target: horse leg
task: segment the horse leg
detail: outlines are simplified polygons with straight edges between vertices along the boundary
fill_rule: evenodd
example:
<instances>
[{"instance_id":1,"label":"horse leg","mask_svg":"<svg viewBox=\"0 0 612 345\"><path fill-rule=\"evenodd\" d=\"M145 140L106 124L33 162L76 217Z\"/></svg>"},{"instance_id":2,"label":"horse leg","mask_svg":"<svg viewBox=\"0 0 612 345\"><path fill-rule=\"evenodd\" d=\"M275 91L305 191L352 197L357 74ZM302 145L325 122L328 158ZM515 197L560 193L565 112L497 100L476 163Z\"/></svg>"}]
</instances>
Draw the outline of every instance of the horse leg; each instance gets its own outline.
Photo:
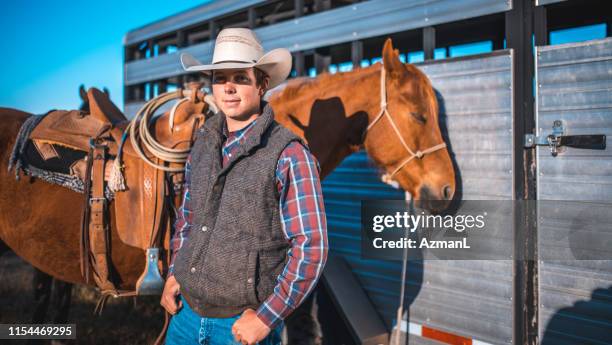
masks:
<instances>
[{"instance_id":1,"label":"horse leg","mask_svg":"<svg viewBox=\"0 0 612 345\"><path fill-rule=\"evenodd\" d=\"M52 283L53 279L51 276L33 267L34 271L33 284L34 296L35 310L30 323L37 324L44 324L46 320L46 316L51 296ZM40 345L46 343L41 339L28 339L26 344L31 345Z\"/></svg>"},{"instance_id":2,"label":"horse leg","mask_svg":"<svg viewBox=\"0 0 612 345\"><path fill-rule=\"evenodd\" d=\"M36 268L34 268L35 273L34 274L33 284L34 296L34 302L36 305L33 317L32 319L32 323L44 323L46 316L51 296L52 288L52 284L53 278L49 275L41 271Z\"/></svg>"},{"instance_id":3,"label":"horse leg","mask_svg":"<svg viewBox=\"0 0 612 345\"><path fill-rule=\"evenodd\" d=\"M68 321L69 310L71 301L72 284L56 279L49 275L35 268L34 285L34 295L35 293L34 303L36 303L35 311L32 319L32 323L37 324L47 323L46 318L50 303L54 314L51 324L66 324ZM28 345L38 345L46 343L39 339L34 339L27 342ZM51 344L64 344L60 341L52 341Z\"/></svg>"},{"instance_id":4,"label":"horse leg","mask_svg":"<svg viewBox=\"0 0 612 345\"><path fill-rule=\"evenodd\" d=\"M63 324L67 323L70 309L71 297L72 292L73 284L56 279L54 279L53 298L53 308L55 311L55 315L52 321L56 324Z\"/></svg>"}]
</instances>

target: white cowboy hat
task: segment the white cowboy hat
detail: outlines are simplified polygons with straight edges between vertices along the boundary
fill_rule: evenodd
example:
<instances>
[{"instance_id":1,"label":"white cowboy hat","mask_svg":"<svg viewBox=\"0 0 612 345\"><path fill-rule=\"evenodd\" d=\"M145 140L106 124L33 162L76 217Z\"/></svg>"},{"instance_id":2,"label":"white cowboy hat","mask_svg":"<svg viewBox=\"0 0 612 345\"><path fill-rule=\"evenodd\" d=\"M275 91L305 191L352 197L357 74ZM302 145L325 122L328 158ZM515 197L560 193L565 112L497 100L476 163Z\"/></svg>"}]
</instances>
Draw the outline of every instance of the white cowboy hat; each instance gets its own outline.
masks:
<instances>
[{"instance_id":1,"label":"white cowboy hat","mask_svg":"<svg viewBox=\"0 0 612 345\"><path fill-rule=\"evenodd\" d=\"M256 67L264 72L270 77L268 89L275 87L284 81L290 73L292 65L291 53L286 48L280 48L274 49L264 54L264 50L258 38L252 30L245 28L228 28L220 31L215 42L212 64L204 65L191 55L187 53L181 53L180 58L183 69L190 72L199 71L209 73L213 70L220 69L227 69Z\"/></svg>"}]
</instances>

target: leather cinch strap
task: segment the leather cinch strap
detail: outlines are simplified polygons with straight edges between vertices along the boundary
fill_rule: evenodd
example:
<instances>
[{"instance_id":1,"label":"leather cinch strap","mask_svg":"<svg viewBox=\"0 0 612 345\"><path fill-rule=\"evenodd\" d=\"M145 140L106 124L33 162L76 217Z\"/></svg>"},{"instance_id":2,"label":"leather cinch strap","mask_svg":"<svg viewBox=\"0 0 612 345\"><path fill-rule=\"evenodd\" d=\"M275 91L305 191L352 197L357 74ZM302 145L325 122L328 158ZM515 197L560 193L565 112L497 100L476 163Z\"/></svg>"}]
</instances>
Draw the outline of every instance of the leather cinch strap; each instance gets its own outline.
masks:
<instances>
[{"instance_id":1,"label":"leather cinch strap","mask_svg":"<svg viewBox=\"0 0 612 345\"><path fill-rule=\"evenodd\" d=\"M95 282L102 292L102 296L96 306L94 313L99 315L108 297L131 296L138 295L134 292L120 292L116 287L111 278L110 237L109 223L107 219L108 202L105 196L104 174L108 148L105 143L92 139L88 156L85 183L85 202L81 226L80 261L81 271L86 283L90 281L90 269Z\"/></svg>"},{"instance_id":2,"label":"leather cinch strap","mask_svg":"<svg viewBox=\"0 0 612 345\"><path fill-rule=\"evenodd\" d=\"M109 239L105 221L107 205L107 201L104 194L104 168L106 160L106 145L101 145L95 144L93 151L92 185L92 196L90 200L91 214L90 213L91 225L91 248L95 270L94 271L94 278L97 284L103 291L108 290L115 290L115 286L109 279L108 243Z\"/></svg>"},{"instance_id":3,"label":"leather cinch strap","mask_svg":"<svg viewBox=\"0 0 612 345\"><path fill-rule=\"evenodd\" d=\"M93 158L93 148L90 148L86 161L87 162L84 183L84 202L81 223L80 250L80 264L81 274L87 285L89 282L89 233L90 211L89 203L91 188L91 173Z\"/></svg>"},{"instance_id":4,"label":"leather cinch strap","mask_svg":"<svg viewBox=\"0 0 612 345\"><path fill-rule=\"evenodd\" d=\"M97 285L103 292L108 291L116 291L115 285L110 280L110 268L108 255L109 249L109 237L107 229L107 223L105 220L107 208L107 201L104 194L104 168L106 161L106 155L107 145L94 142L93 149L93 157L91 173L92 188L91 189L91 196L89 200L90 214L90 240L91 260L94 273L93 277Z\"/></svg>"}]
</instances>

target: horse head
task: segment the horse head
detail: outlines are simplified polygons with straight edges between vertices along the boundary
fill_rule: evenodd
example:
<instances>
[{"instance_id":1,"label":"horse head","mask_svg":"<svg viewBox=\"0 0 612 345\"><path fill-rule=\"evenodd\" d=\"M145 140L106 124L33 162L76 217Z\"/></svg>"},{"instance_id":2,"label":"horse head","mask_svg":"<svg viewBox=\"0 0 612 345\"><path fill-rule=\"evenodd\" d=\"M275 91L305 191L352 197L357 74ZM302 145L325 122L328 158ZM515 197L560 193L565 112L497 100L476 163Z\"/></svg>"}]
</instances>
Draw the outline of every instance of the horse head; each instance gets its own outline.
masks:
<instances>
[{"instance_id":1,"label":"horse head","mask_svg":"<svg viewBox=\"0 0 612 345\"><path fill-rule=\"evenodd\" d=\"M438 121L438 106L434 90L425 74L411 64L404 64L399 59L399 52L393 49L391 39L387 39L384 45L382 57L383 64L380 68L380 86L373 90L380 90L380 104L378 110L369 114L369 123L364 133L364 146L371 158L388 173L382 177L388 181L395 181L403 189L410 193L413 199L418 201L419 207L430 209L445 208L453 197L455 190L455 172L448 151L442 137ZM437 207L433 206L432 200L443 200L447 203L435 203Z\"/></svg>"}]
</instances>

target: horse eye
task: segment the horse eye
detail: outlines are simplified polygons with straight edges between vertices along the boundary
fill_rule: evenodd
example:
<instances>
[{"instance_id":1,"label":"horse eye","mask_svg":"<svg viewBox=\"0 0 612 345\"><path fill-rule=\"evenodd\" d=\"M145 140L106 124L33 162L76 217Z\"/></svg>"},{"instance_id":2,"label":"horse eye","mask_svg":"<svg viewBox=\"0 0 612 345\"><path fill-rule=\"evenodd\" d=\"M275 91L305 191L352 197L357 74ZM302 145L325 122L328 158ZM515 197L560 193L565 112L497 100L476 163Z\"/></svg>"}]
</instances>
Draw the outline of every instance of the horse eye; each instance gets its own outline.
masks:
<instances>
[{"instance_id":1,"label":"horse eye","mask_svg":"<svg viewBox=\"0 0 612 345\"><path fill-rule=\"evenodd\" d=\"M427 120L423 115L422 113L416 112L410 112L410 113L416 120L422 124L425 124Z\"/></svg>"}]
</instances>

